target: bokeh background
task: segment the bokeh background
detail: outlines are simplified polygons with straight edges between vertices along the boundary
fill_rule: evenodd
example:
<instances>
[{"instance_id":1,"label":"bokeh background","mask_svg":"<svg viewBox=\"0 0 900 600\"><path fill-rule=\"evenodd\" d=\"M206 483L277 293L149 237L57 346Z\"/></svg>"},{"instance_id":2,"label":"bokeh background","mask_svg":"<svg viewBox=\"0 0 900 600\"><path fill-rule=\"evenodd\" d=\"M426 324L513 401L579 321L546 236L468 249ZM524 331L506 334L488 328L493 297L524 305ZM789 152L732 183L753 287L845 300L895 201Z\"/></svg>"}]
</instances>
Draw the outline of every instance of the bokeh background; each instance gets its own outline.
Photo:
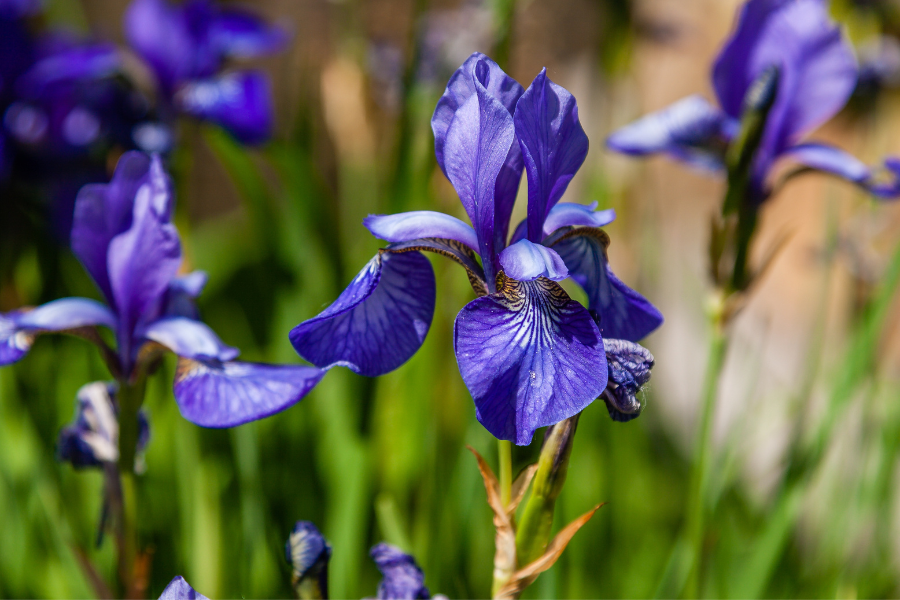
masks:
<instances>
[{"instance_id":1,"label":"bokeh background","mask_svg":"<svg viewBox=\"0 0 900 600\"><path fill-rule=\"evenodd\" d=\"M736 0L258 0L251 8L292 30L288 49L256 63L272 77L277 113L273 140L260 148L246 148L213 126L184 121L170 163L178 193L176 217L189 266L211 275L199 305L206 322L249 360L300 362L286 338L290 328L328 305L380 246L360 224L366 214L430 208L465 217L434 159L430 115L450 73L474 50L490 54L526 87L544 65L552 79L574 93L592 149L564 199L617 209L609 254L619 277L656 303L668 320L644 342L657 358L642 417L627 424L611 422L602 403L590 406L581 418L557 521L564 524L599 502L608 502L575 538L559 562L526 593L526 597L667 597L679 595L686 577L683 529L706 347L706 248L710 221L725 189L723 183L662 160L634 161L605 151L603 139L615 128L693 92L711 96L709 65L734 23ZM712 597L896 597L900 592L900 300L894 298L900 271L900 214L896 205L875 203L843 182L812 174L792 181L764 208L755 259L783 241L775 261L737 321L716 411L705 594ZM384 539L415 555L431 590L457 598L484 597L490 588L494 533L480 477L467 443L495 462L497 444L478 423L452 353L452 320L472 294L463 271L439 257L434 259L439 291L435 319L423 348L401 369L373 381L336 368L303 402L279 415L231 430L203 430L182 419L171 395L174 360L151 381L147 401L153 435L138 488L140 542L153 550L148 597L156 597L177 573L208 597L290 597L290 575L282 547L295 520L314 520L332 544L331 583L333 598L373 596L380 576L367 556L369 546ZM75 470L54 460L55 437L72 416L77 388L107 375L94 349L75 338L44 336L25 360L0 372L0 597L89 597L94 593L79 563L88 558L110 580L115 570L112 541L94 547L103 486L100 472ZM1 256L0 311L96 291L52 226L48 198L13 203L14 190L4 189L3 209L18 234ZM900 96L888 88L859 99L816 134L871 162L900 150ZM51 26L123 44L124 0L47 0L45 17ZM858 47L896 27L890 2L834 2L832 9ZM540 433L531 447L514 448L515 470L536 458ZM524 185L517 211L524 216Z\"/></svg>"}]
</instances>

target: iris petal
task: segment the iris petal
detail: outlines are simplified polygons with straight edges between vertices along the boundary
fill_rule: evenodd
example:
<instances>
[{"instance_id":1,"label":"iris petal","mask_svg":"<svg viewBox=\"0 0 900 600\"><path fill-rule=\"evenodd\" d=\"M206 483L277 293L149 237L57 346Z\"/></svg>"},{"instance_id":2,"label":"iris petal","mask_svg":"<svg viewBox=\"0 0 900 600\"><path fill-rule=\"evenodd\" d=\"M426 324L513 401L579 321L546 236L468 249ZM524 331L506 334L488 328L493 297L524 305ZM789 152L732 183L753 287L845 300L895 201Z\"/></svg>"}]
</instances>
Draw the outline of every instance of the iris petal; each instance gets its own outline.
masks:
<instances>
[{"instance_id":1,"label":"iris petal","mask_svg":"<svg viewBox=\"0 0 900 600\"><path fill-rule=\"evenodd\" d=\"M379 543L371 549L370 555L383 575L383 578L379 585L376 598L380 600L411 600L431 598L430 592L424 584L425 576L413 557L405 553L398 548L386 543Z\"/></svg>"},{"instance_id":2,"label":"iris petal","mask_svg":"<svg viewBox=\"0 0 900 600\"><path fill-rule=\"evenodd\" d=\"M570 226L586 226L598 228L608 225L616 219L615 209L596 211L597 201L589 205L583 205L572 203L559 203L551 209L544 223L544 234L549 235L561 227Z\"/></svg>"},{"instance_id":3,"label":"iris petal","mask_svg":"<svg viewBox=\"0 0 900 600\"><path fill-rule=\"evenodd\" d=\"M314 579L314 585L318 587L318 598L328 598L328 565L332 552L331 546L313 523L308 521L298 521L293 529L285 546L286 559L293 569L292 578L295 586L304 580Z\"/></svg>"},{"instance_id":4,"label":"iris petal","mask_svg":"<svg viewBox=\"0 0 900 600\"><path fill-rule=\"evenodd\" d=\"M214 71L217 65L212 62L210 57L205 58L201 56L204 50L192 34L183 7L172 6L165 0L133 0L125 12L124 21L125 35L129 43L143 59L147 61L154 71L165 93L171 93L177 83L188 78L208 76Z\"/></svg>"},{"instance_id":5,"label":"iris petal","mask_svg":"<svg viewBox=\"0 0 900 600\"><path fill-rule=\"evenodd\" d=\"M528 210L527 239L540 244L544 222L550 209L559 201L570 181L585 159L588 149L588 139L579 121L576 101L569 92L548 79L544 68L518 101L514 118L516 134L523 154L528 184Z\"/></svg>"},{"instance_id":6,"label":"iris petal","mask_svg":"<svg viewBox=\"0 0 900 600\"><path fill-rule=\"evenodd\" d=\"M174 384L174 395L183 416L188 420L200 426L218 428L231 427L270 416L291 406L303 398L324 376L325 371L310 366L276 365L239 362L197 361L180 357Z\"/></svg>"},{"instance_id":7,"label":"iris petal","mask_svg":"<svg viewBox=\"0 0 900 600\"><path fill-rule=\"evenodd\" d=\"M179 356L199 360L212 360L227 361L235 359L240 354L238 350L223 343L211 328L199 321L183 317L170 317L155 321L141 331L140 336L163 345Z\"/></svg>"},{"instance_id":8,"label":"iris petal","mask_svg":"<svg viewBox=\"0 0 900 600\"><path fill-rule=\"evenodd\" d=\"M542 277L557 281L568 278L568 271L562 258L553 250L539 244L534 244L525 238L505 249L500 255L500 263L507 277L520 281L529 281Z\"/></svg>"},{"instance_id":9,"label":"iris petal","mask_svg":"<svg viewBox=\"0 0 900 600\"><path fill-rule=\"evenodd\" d=\"M380 252L362 270L332 305L317 316L300 324L291 331L290 339L296 350L304 359L322 368L338 365L345 366L362 375L375 377L396 369L412 356L422 344L430 326L435 306L435 282L433 270L428 260L418 252Z\"/></svg>"},{"instance_id":10,"label":"iris petal","mask_svg":"<svg viewBox=\"0 0 900 600\"><path fill-rule=\"evenodd\" d=\"M473 250L478 251L478 241L475 231L471 226L456 218L443 213L432 211L412 211L390 215L370 215L364 221L364 225L375 237L391 242L401 243L421 238L440 238L454 240L464 244Z\"/></svg>"},{"instance_id":11,"label":"iris petal","mask_svg":"<svg viewBox=\"0 0 900 600\"><path fill-rule=\"evenodd\" d=\"M222 56L241 58L253 58L270 54L282 49L290 39L286 31L278 27L273 27L255 15L240 10L230 9L223 11L211 20L209 34L211 43Z\"/></svg>"},{"instance_id":12,"label":"iris petal","mask_svg":"<svg viewBox=\"0 0 900 600\"><path fill-rule=\"evenodd\" d=\"M472 301L457 315L454 338L455 350L462 377L475 401L478 420L497 438L513 440L520 445L529 444L536 428L553 424L578 413L602 393L607 385L606 357L600 332L586 309L571 299L559 285L544 278L530 282L504 281L499 293Z\"/></svg>"},{"instance_id":13,"label":"iris petal","mask_svg":"<svg viewBox=\"0 0 900 600\"><path fill-rule=\"evenodd\" d=\"M209 600L207 597L194 590L186 581L182 576L176 576L168 585L164 590L159 600Z\"/></svg>"},{"instance_id":14,"label":"iris petal","mask_svg":"<svg viewBox=\"0 0 900 600\"><path fill-rule=\"evenodd\" d=\"M662 324L663 318L660 312L646 299L620 281L610 269L606 254L609 238L600 229L579 228L549 244L560 254L569 270L571 277L588 293L589 307L600 316L600 330L604 337L623 339L635 342L643 338Z\"/></svg>"},{"instance_id":15,"label":"iris petal","mask_svg":"<svg viewBox=\"0 0 900 600\"><path fill-rule=\"evenodd\" d=\"M187 83L178 90L175 100L176 106L181 110L197 118L210 121L223 127L244 144L258 144L264 142L270 137L274 118L270 83L265 74L259 71L242 71L227 74L211 79L197 80Z\"/></svg>"}]
</instances>

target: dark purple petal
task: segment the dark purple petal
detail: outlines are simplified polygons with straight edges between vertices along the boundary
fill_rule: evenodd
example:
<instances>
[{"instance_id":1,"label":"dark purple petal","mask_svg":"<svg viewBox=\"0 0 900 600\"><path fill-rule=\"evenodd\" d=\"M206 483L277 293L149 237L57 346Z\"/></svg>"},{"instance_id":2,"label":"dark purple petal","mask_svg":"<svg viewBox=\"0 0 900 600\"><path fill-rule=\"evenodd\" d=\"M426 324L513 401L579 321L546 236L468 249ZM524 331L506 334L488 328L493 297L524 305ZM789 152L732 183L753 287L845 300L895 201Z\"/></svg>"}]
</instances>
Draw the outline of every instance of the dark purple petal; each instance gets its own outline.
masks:
<instances>
[{"instance_id":1,"label":"dark purple petal","mask_svg":"<svg viewBox=\"0 0 900 600\"><path fill-rule=\"evenodd\" d=\"M490 67L486 61L477 61L471 75L475 91L457 111L447 130L443 151L445 172L456 190L478 236L479 248L488 281L492 283L496 260L496 254L500 251L495 234L495 186L515 137L513 120L507 108L498 100L489 94L484 84L489 83Z\"/></svg>"},{"instance_id":2,"label":"dark purple petal","mask_svg":"<svg viewBox=\"0 0 900 600\"><path fill-rule=\"evenodd\" d=\"M576 230L551 245L563 259L572 277L587 293L589 301L589 309L595 312L600 319L599 328L604 337L622 339L637 342L662 324L663 318L660 312L646 299L620 281L610 269L606 253L608 238L602 231L587 228Z\"/></svg>"},{"instance_id":3,"label":"dark purple petal","mask_svg":"<svg viewBox=\"0 0 900 600\"><path fill-rule=\"evenodd\" d=\"M301 400L324 376L325 371L314 367L296 365L278 365L238 362L198 361L180 357L174 384L174 394L182 415L188 420L203 427L226 428L264 418L286 409Z\"/></svg>"},{"instance_id":4,"label":"dark purple petal","mask_svg":"<svg viewBox=\"0 0 900 600\"><path fill-rule=\"evenodd\" d=\"M292 568L292 579L295 586L304 579L315 578L320 598L328 598L328 587L327 568L332 552L331 546L312 522L306 521L298 521L295 525L285 546L286 559Z\"/></svg>"},{"instance_id":5,"label":"dark purple petal","mask_svg":"<svg viewBox=\"0 0 900 600\"><path fill-rule=\"evenodd\" d=\"M88 326L102 325L115 330L117 321L115 315L104 305L93 300L82 298L63 298L32 309L22 309L0 315L0 365L6 365L18 361L29 351L37 335L47 332L60 332Z\"/></svg>"},{"instance_id":6,"label":"dark purple petal","mask_svg":"<svg viewBox=\"0 0 900 600\"><path fill-rule=\"evenodd\" d=\"M207 597L195 591L185 580L182 576L176 576L168 585L164 590L159 600L209 600Z\"/></svg>"},{"instance_id":7,"label":"dark purple petal","mask_svg":"<svg viewBox=\"0 0 900 600\"><path fill-rule=\"evenodd\" d=\"M114 300L109 280L107 256L111 240L131 227L135 196L139 188L145 183L150 164L150 157L140 152L127 152L120 158L110 184L90 184L81 188L75 202L71 240L72 250L111 304Z\"/></svg>"},{"instance_id":8,"label":"dark purple petal","mask_svg":"<svg viewBox=\"0 0 900 600\"><path fill-rule=\"evenodd\" d=\"M433 270L428 260L419 252L390 253L381 251L365 266L333 304L317 316L300 324L290 332L290 340L300 356L323 369L335 365L345 366L362 375L374 377L394 370L408 360L422 345L431 323L435 304L436 288Z\"/></svg>"},{"instance_id":9,"label":"dark purple petal","mask_svg":"<svg viewBox=\"0 0 900 600\"><path fill-rule=\"evenodd\" d=\"M568 278L568 271L562 259L554 250L539 244L534 244L525 238L508 247L500 255L499 262L506 276L519 281L531 281L540 277L544 277L556 281Z\"/></svg>"},{"instance_id":10,"label":"dark purple petal","mask_svg":"<svg viewBox=\"0 0 900 600\"><path fill-rule=\"evenodd\" d=\"M42 0L0 0L0 19L13 20L32 15L40 11L43 3Z\"/></svg>"},{"instance_id":11,"label":"dark purple petal","mask_svg":"<svg viewBox=\"0 0 900 600\"><path fill-rule=\"evenodd\" d=\"M724 155L727 144L736 132L737 122L698 94L683 99L663 109L645 116L611 134L606 141L607 146L614 151L635 156L643 156L658 153L664 153L703 170L716 171L724 168Z\"/></svg>"},{"instance_id":12,"label":"dark purple petal","mask_svg":"<svg viewBox=\"0 0 900 600\"><path fill-rule=\"evenodd\" d=\"M443 213L432 211L413 211L391 215L369 215L364 221L364 226L377 238L391 242L404 242L421 238L438 238L455 240L476 251L478 250L478 241L475 231L471 226L456 218Z\"/></svg>"},{"instance_id":13,"label":"dark purple petal","mask_svg":"<svg viewBox=\"0 0 900 600\"><path fill-rule=\"evenodd\" d=\"M237 9L228 9L221 12L212 19L209 32L210 42L222 56L240 58L251 58L274 53L284 48L289 40L289 35L284 29L271 26L255 15Z\"/></svg>"},{"instance_id":14,"label":"dark purple petal","mask_svg":"<svg viewBox=\"0 0 900 600\"><path fill-rule=\"evenodd\" d=\"M379 543L371 549L370 555L383 575L383 578L378 587L377 596L378 600L406 600L427 599L431 598L430 592L424 584L425 576L413 557L401 551L400 549L386 543Z\"/></svg>"},{"instance_id":15,"label":"dark purple petal","mask_svg":"<svg viewBox=\"0 0 900 600\"><path fill-rule=\"evenodd\" d=\"M109 244L108 259L108 269L112 293L119 318L119 349L121 356L128 360L132 347L131 337L137 325L154 319L158 315L164 295L177 272L182 260L180 241L177 230L170 220L173 207L173 197L172 182L164 170L158 156L153 156L146 180L137 191L134 197L133 214L130 228L112 239Z\"/></svg>"},{"instance_id":16,"label":"dark purple petal","mask_svg":"<svg viewBox=\"0 0 900 600\"><path fill-rule=\"evenodd\" d=\"M619 339L603 338L607 358L609 379L604 396L611 418L623 422L631 420L639 416L643 407L637 396L643 386L649 382L654 359L650 352L636 343Z\"/></svg>"},{"instance_id":17,"label":"dark purple petal","mask_svg":"<svg viewBox=\"0 0 900 600\"><path fill-rule=\"evenodd\" d=\"M170 317L155 321L139 331L137 336L156 342L166 347L179 356L196 360L210 360L229 361L235 359L239 354L239 350L223 343L211 328L199 321L183 317Z\"/></svg>"},{"instance_id":18,"label":"dark purple petal","mask_svg":"<svg viewBox=\"0 0 900 600\"><path fill-rule=\"evenodd\" d=\"M175 101L177 107L184 112L197 118L210 121L222 126L244 144L258 144L267 141L271 134L273 123L273 103L269 78L262 71L242 71L227 74L211 79L190 81L178 90Z\"/></svg>"},{"instance_id":19,"label":"dark purple petal","mask_svg":"<svg viewBox=\"0 0 900 600\"><path fill-rule=\"evenodd\" d=\"M111 44L93 44L84 46L76 46L63 49L39 60L32 68L19 79L16 86L19 93L30 98L42 97L52 85L63 83L97 79L109 76L119 69L121 61L116 47Z\"/></svg>"},{"instance_id":20,"label":"dark purple petal","mask_svg":"<svg viewBox=\"0 0 900 600\"><path fill-rule=\"evenodd\" d=\"M585 226L599 228L610 224L616 219L615 209L596 210L597 204L596 201L589 205L584 205L572 203L559 203L551 209L544 223L543 233L548 236L561 227L572 226Z\"/></svg>"},{"instance_id":21,"label":"dark purple petal","mask_svg":"<svg viewBox=\"0 0 900 600\"><path fill-rule=\"evenodd\" d=\"M559 285L545 279L528 282L506 280L499 293L474 300L465 307L456 318L454 339L456 355L462 377L475 401L477 419L498 439L514 440L519 445L529 445L536 428L553 424L578 413L602 393L607 383L607 364L600 332L587 310L569 297Z\"/></svg>"},{"instance_id":22,"label":"dark purple petal","mask_svg":"<svg viewBox=\"0 0 900 600\"><path fill-rule=\"evenodd\" d=\"M852 48L842 36L840 28L829 18L827 3L822 0L749 0L742 9L735 32L717 59L713 71L713 83L722 108L733 118L740 118L746 93L750 86L769 66L780 68L778 88L775 103L769 113L756 168L764 173L774 158L800 137L832 117L844 106L856 85L857 67Z\"/></svg>"},{"instance_id":23,"label":"dark purple petal","mask_svg":"<svg viewBox=\"0 0 900 600\"><path fill-rule=\"evenodd\" d=\"M579 122L577 105L573 96L565 89L549 80L545 68L540 73L521 97L515 111L515 131L523 154L528 184L528 212L527 239L538 244L543 238L542 232L544 221L551 208L559 201L570 181L585 159L588 149L588 139Z\"/></svg>"}]
</instances>

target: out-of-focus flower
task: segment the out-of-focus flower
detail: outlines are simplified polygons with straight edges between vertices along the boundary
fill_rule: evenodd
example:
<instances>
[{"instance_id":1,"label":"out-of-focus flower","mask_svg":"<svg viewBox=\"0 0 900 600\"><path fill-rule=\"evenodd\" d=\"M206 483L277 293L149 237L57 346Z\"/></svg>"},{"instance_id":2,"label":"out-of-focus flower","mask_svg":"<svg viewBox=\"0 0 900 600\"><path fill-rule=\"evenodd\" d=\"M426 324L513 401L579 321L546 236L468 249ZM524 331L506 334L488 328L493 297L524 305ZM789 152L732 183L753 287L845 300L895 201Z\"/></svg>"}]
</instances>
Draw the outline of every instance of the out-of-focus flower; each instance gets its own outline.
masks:
<instances>
[{"instance_id":1,"label":"out-of-focus flower","mask_svg":"<svg viewBox=\"0 0 900 600\"><path fill-rule=\"evenodd\" d=\"M209 600L207 597L194 590L186 581L182 576L176 576L168 585L160 596L159 600Z\"/></svg>"},{"instance_id":2,"label":"out-of-focus flower","mask_svg":"<svg viewBox=\"0 0 900 600\"><path fill-rule=\"evenodd\" d=\"M38 334L53 332L75 333L97 343L117 380L130 380L137 373L145 373L166 349L180 356L173 391L182 413L190 422L209 427L230 427L274 414L298 402L325 374L315 367L259 364L234 361L239 351L224 344L210 328L197 319L193 301L200 293L206 279L204 274L176 275L183 259L179 237L171 218L174 206L172 185L159 157L132 151L122 156L110 183L86 185L77 196L71 240L72 249L104 295L107 305L85 298L63 298L32 309L22 309L0 315L0 366L22 359ZM115 333L117 351L110 350L94 327L105 326Z\"/></svg>"},{"instance_id":3,"label":"out-of-focus flower","mask_svg":"<svg viewBox=\"0 0 900 600\"><path fill-rule=\"evenodd\" d=\"M419 349L431 324L436 296L433 268L420 251L431 251L450 257L465 268L478 298L464 307L456 319L454 345L462 378L475 399L477 419L496 437L528 445L535 430L577 414L606 390L608 379L603 337L638 341L660 325L663 317L647 300L621 282L610 270L606 253L609 237L600 229L614 220L614 211L558 201L587 154L588 140L579 122L574 96L540 73L526 91L485 55L474 53L453 75L432 119L438 163L456 189L473 227L447 214L425 211L369 217L363 222L372 234L391 243L369 262L334 303L316 317L298 325L289 336L299 354L319 367L345 366L365 376L378 376L399 367ZM511 215L523 168L528 180L528 215L507 242ZM557 282L570 276L585 289L590 302L587 308L570 298ZM599 327L588 309L599 317Z\"/></svg>"},{"instance_id":4,"label":"out-of-focus flower","mask_svg":"<svg viewBox=\"0 0 900 600\"><path fill-rule=\"evenodd\" d=\"M864 188L876 196L887 198L900 195L900 180L890 162L885 169L872 169L838 148L815 142L801 142L803 137L836 114L847 102L857 83L858 70L852 49L828 14L827 4L822 0L749 0L742 8L735 31L715 61L712 74L713 85L719 104L718 108L698 96L691 96L616 131L607 140L607 146L616 151L633 155L663 153L704 169L723 170L729 145L736 141L748 92L769 72L774 73L774 97L750 168L749 201L759 204L773 192L769 176L776 161L787 159L806 167L840 176Z\"/></svg>"},{"instance_id":5,"label":"out-of-focus flower","mask_svg":"<svg viewBox=\"0 0 900 600\"><path fill-rule=\"evenodd\" d=\"M300 598L328 598L328 565L332 552L331 547L313 523L308 521L298 521L291 533L285 546L285 555L288 562L292 567L292 583Z\"/></svg>"},{"instance_id":6,"label":"out-of-focus flower","mask_svg":"<svg viewBox=\"0 0 900 600\"><path fill-rule=\"evenodd\" d=\"M222 72L227 60L250 58L274 53L284 47L288 40L287 31L270 26L251 14L234 8L223 8L207 0L191 0L180 5L172 5L166 0L133 0L126 13L124 25L127 39L136 52L145 60L155 74L159 93L160 112L165 122L178 112L218 124L230 132L243 143L254 144L266 141L271 134L273 115L272 100L269 79L257 70Z\"/></svg>"},{"instance_id":7,"label":"out-of-focus flower","mask_svg":"<svg viewBox=\"0 0 900 600\"><path fill-rule=\"evenodd\" d=\"M883 90L900 88L900 42L894 36L884 35L869 40L858 47L859 66L858 81L853 93L853 99L860 100L872 100Z\"/></svg>"},{"instance_id":8,"label":"out-of-focus flower","mask_svg":"<svg viewBox=\"0 0 900 600\"><path fill-rule=\"evenodd\" d=\"M424 583L425 576L413 557L403 552L397 547L382 542L373 547L370 551L370 555L383 575L383 579L378 586L377 595L378 600L407 600L430 599L431 595Z\"/></svg>"},{"instance_id":9,"label":"out-of-focus flower","mask_svg":"<svg viewBox=\"0 0 900 600\"><path fill-rule=\"evenodd\" d=\"M119 453L119 440L118 407L116 399L117 384L104 382L93 382L82 387L77 393L75 418L72 424L61 430L57 445L57 455L60 460L70 462L75 468L92 467L100 467L107 463L114 463L118 461ZM138 412L138 435L135 456L139 459L145 450L150 438L149 424L144 410ZM143 469L143 463L136 460L135 470L139 472Z\"/></svg>"}]
</instances>

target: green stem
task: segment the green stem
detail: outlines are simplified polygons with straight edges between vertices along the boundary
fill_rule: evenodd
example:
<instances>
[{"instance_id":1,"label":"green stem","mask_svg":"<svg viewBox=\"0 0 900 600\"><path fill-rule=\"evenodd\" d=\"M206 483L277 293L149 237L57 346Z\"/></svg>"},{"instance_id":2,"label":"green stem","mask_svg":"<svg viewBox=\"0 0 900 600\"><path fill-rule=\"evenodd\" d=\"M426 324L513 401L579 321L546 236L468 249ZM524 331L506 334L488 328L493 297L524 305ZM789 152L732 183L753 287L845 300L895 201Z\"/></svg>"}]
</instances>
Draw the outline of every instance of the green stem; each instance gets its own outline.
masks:
<instances>
[{"instance_id":1,"label":"green stem","mask_svg":"<svg viewBox=\"0 0 900 600\"><path fill-rule=\"evenodd\" d=\"M510 441L506 440L498 440L499 466L499 480L501 501L504 506L508 505L511 498L512 476L512 445Z\"/></svg>"},{"instance_id":2,"label":"green stem","mask_svg":"<svg viewBox=\"0 0 900 600\"><path fill-rule=\"evenodd\" d=\"M120 495L118 502L119 509L117 533L118 541L118 572L123 597L130 597L134 591L134 568L137 551L136 528L136 501L134 467L136 450L139 433L138 413L143 403L146 385L146 375L140 372L133 382L124 381L120 383L117 395L119 411L118 415L119 427L119 451L118 470L119 484L118 491Z\"/></svg>"},{"instance_id":3,"label":"green stem","mask_svg":"<svg viewBox=\"0 0 900 600\"><path fill-rule=\"evenodd\" d=\"M702 578L702 569L705 505L710 457L712 423L719 384L723 370L728 341L723 321L721 303L710 313L712 330L706 374L704 382L695 460L691 478L687 528L692 551L693 561L684 596L688 598L698 597Z\"/></svg>"}]
</instances>

